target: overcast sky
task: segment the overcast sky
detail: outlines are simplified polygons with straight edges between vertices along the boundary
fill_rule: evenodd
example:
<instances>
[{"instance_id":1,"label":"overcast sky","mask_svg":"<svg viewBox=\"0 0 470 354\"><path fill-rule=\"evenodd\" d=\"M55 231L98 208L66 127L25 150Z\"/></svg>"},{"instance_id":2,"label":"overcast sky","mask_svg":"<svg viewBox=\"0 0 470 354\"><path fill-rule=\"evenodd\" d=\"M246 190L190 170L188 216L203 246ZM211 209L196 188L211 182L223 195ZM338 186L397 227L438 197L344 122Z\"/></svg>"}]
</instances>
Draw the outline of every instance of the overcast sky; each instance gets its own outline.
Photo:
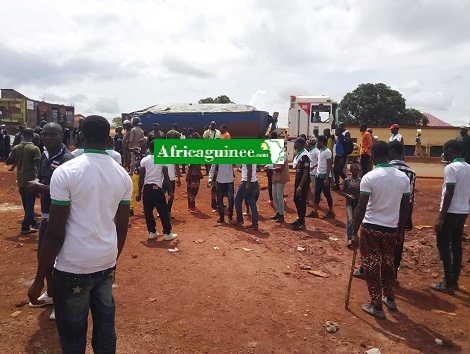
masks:
<instances>
[{"instance_id":1,"label":"overcast sky","mask_svg":"<svg viewBox=\"0 0 470 354\"><path fill-rule=\"evenodd\" d=\"M361 83L384 83L401 92L409 107L430 113L454 125L468 124L470 120L470 19L470 0L332 0L328 1L306 0L93 0L16 0L3 2L0 36L0 88L14 88L30 98L75 105L77 113L85 115L95 113L110 118L159 103L195 103L201 98L227 95L236 103L251 104L261 110L280 112L281 125L286 126L290 95L328 95L338 101Z\"/></svg>"}]
</instances>

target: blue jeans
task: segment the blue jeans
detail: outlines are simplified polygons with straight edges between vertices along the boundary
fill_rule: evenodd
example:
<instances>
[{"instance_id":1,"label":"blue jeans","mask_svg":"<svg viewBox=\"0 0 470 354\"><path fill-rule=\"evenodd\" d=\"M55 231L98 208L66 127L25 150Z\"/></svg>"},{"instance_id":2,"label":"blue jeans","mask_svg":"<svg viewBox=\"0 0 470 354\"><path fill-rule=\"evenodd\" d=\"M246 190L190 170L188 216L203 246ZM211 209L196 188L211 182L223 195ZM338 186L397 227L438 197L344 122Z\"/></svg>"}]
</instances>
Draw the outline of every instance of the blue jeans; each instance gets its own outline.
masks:
<instances>
[{"instance_id":1,"label":"blue jeans","mask_svg":"<svg viewBox=\"0 0 470 354\"><path fill-rule=\"evenodd\" d=\"M284 215L284 197L285 183L273 183L272 185L273 199L275 206L277 214L282 215Z\"/></svg>"},{"instance_id":2,"label":"blue jeans","mask_svg":"<svg viewBox=\"0 0 470 354\"><path fill-rule=\"evenodd\" d=\"M90 274L75 274L64 272L54 269L53 274L54 303L56 315L56 323L59 335L61 347L64 354L85 354L88 317L88 313L90 308L93 321L92 344L94 353L100 354L115 353L116 349L115 316L115 304L112 294L112 285L114 281L114 275L115 267L105 270Z\"/></svg>"},{"instance_id":3,"label":"blue jeans","mask_svg":"<svg viewBox=\"0 0 470 354\"><path fill-rule=\"evenodd\" d=\"M217 197L217 203L220 220L224 220L224 214L223 197L226 196L228 200L228 220L232 220L233 216L234 200L234 182L228 183L218 183L218 181L216 185Z\"/></svg>"},{"instance_id":4,"label":"blue jeans","mask_svg":"<svg viewBox=\"0 0 470 354\"><path fill-rule=\"evenodd\" d=\"M236 194L234 202L235 202L235 208L237 216L237 221L242 222L243 220L242 207L242 203L246 196L246 198L250 207L252 216L252 226L258 226L258 212L256 203L257 195L259 195L259 186L258 182L251 182L251 191L247 194L246 187L246 181L241 181Z\"/></svg>"},{"instance_id":5,"label":"blue jeans","mask_svg":"<svg viewBox=\"0 0 470 354\"><path fill-rule=\"evenodd\" d=\"M19 192L22 200L23 207L25 212L24 217L22 224L22 230L24 231L29 230L31 226L37 226L37 221L35 220L34 213L35 200L36 198L34 194L26 190L26 188L19 188Z\"/></svg>"}]
</instances>

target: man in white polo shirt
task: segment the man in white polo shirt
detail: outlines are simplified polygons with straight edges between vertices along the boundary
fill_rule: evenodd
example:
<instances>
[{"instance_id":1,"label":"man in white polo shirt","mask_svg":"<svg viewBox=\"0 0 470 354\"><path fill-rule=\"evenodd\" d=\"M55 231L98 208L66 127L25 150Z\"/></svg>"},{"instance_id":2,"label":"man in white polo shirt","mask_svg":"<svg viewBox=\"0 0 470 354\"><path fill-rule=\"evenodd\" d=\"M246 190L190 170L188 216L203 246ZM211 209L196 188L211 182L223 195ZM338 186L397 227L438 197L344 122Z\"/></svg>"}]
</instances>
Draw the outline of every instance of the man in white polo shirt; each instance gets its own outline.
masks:
<instances>
[{"instance_id":1,"label":"man in white polo shirt","mask_svg":"<svg viewBox=\"0 0 470 354\"><path fill-rule=\"evenodd\" d=\"M140 171L136 201L143 199L144 212L145 216L146 224L149 234L148 239L156 239L160 235L156 230L156 224L153 212L155 207L159 214L163 229L163 239L167 242L176 238L177 234L171 233L171 225L168 207L162 186L165 183L170 199L174 199L174 191L171 185L168 173L168 166L154 163L154 145L152 141L148 146L150 153L140 161ZM142 195L143 188L143 197Z\"/></svg>"},{"instance_id":2,"label":"man in white polo shirt","mask_svg":"<svg viewBox=\"0 0 470 354\"><path fill-rule=\"evenodd\" d=\"M324 135L317 136L317 144L316 146L319 151L318 154L318 160L317 164L312 166L317 168L314 191L314 210L306 216L309 217L318 218L318 210L321 194L322 192L327 200L328 208L328 212L322 217L325 219L334 218L335 214L333 208L333 202L330 190L330 180L332 168L332 152L326 147L327 139Z\"/></svg>"},{"instance_id":3,"label":"man in white polo shirt","mask_svg":"<svg viewBox=\"0 0 470 354\"><path fill-rule=\"evenodd\" d=\"M376 169L363 176L360 185L360 197L354 221L354 229L351 247L356 250L359 244L365 276L371 300L371 304L366 304L361 307L366 313L379 318L385 318L385 314L382 308L382 301L391 310L398 310L394 298L393 285L395 277L393 252L397 242L401 242L407 220L409 209L410 181L406 175L388 163L389 151L387 143L383 141L378 141L372 146L371 157ZM361 232L359 238L358 234L359 228Z\"/></svg>"},{"instance_id":4,"label":"man in white polo shirt","mask_svg":"<svg viewBox=\"0 0 470 354\"><path fill-rule=\"evenodd\" d=\"M64 353L84 353L86 348L88 313L91 308L93 320L92 346L95 353L108 353L115 352L116 344L115 321L115 305L112 292L116 262L123 248L126 239L128 227L129 208L132 186L130 178L124 169L120 166L105 152L106 142L110 129L110 123L102 116L88 116L82 123L82 141L85 148L84 154L61 165L55 170L50 183L51 204L48 227L45 234L39 259L36 277L27 295L34 305L40 302L38 298L44 286L44 278L50 265L55 261L53 272L53 298L55 307L56 321L61 346Z\"/></svg>"},{"instance_id":5,"label":"man in white polo shirt","mask_svg":"<svg viewBox=\"0 0 470 354\"><path fill-rule=\"evenodd\" d=\"M443 148L444 157L446 161L452 161L445 167L440 210L434 229L436 233L437 245L443 266L444 276L442 282L431 284L430 287L434 290L450 294L454 294L455 290L460 290L458 284L462 263L462 244L464 227L469 211L470 185L470 166L462 156L462 146L457 140L451 140L446 143Z\"/></svg>"}]
</instances>

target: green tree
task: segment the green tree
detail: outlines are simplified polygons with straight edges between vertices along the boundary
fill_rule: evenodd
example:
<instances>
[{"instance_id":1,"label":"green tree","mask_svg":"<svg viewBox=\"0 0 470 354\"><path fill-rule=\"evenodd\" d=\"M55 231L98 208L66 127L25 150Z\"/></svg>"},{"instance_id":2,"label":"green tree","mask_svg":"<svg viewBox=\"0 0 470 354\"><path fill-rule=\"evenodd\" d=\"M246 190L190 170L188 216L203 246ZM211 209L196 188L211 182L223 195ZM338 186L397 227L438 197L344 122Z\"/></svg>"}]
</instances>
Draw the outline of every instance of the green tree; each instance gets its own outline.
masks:
<instances>
[{"instance_id":1,"label":"green tree","mask_svg":"<svg viewBox=\"0 0 470 354\"><path fill-rule=\"evenodd\" d=\"M200 104L207 104L214 103L214 99L211 97L206 97L208 98L201 99L197 102Z\"/></svg>"},{"instance_id":2,"label":"green tree","mask_svg":"<svg viewBox=\"0 0 470 354\"><path fill-rule=\"evenodd\" d=\"M373 84L368 82L367 84L361 84L353 91L346 94L340 103L340 108L339 117L340 121L350 124L355 124L366 123L369 125L387 125L394 123L408 125L405 114L406 110L405 100L399 92L382 83ZM414 120L411 125L417 125Z\"/></svg>"},{"instance_id":3,"label":"green tree","mask_svg":"<svg viewBox=\"0 0 470 354\"><path fill-rule=\"evenodd\" d=\"M198 101L199 104L203 104L216 103L220 104L233 103L228 96L224 95L221 95L215 98L209 97L205 98Z\"/></svg>"},{"instance_id":4,"label":"green tree","mask_svg":"<svg viewBox=\"0 0 470 354\"><path fill-rule=\"evenodd\" d=\"M405 119L407 123L404 124L409 125L415 125L426 126L429 124L429 120L423 113L416 109L412 108L407 108L404 113Z\"/></svg>"},{"instance_id":5,"label":"green tree","mask_svg":"<svg viewBox=\"0 0 470 354\"><path fill-rule=\"evenodd\" d=\"M120 126L122 126L122 118L118 116L119 117L116 117L112 118L111 123L111 125L110 123L112 129L114 129Z\"/></svg>"}]
</instances>

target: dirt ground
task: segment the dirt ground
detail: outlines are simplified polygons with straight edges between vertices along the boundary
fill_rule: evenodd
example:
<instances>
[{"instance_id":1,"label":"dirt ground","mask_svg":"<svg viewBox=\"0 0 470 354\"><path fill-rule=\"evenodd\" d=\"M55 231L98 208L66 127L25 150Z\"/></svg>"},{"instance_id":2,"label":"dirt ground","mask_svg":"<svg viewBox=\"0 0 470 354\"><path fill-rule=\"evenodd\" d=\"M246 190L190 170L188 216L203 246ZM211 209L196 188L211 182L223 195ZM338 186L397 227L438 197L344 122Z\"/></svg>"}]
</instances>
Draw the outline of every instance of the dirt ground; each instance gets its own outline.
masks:
<instances>
[{"instance_id":1,"label":"dirt ground","mask_svg":"<svg viewBox=\"0 0 470 354\"><path fill-rule=\"evenodd\" d=\"M440 267L432 226L437 215L442 180L418 178L413 230L407 234L403 262L399 273L400 285L395 291L399 312L393 313L386 310L387 320L378 320L364 313L360 307L369 300L365 281L353 279L349 312L343 308L352 254L346 247L344 198L334 192L336 220L307 219L307 230L293 233L288 224L278 224L268 219L274 212L268 204L268 191L262 190L258 204L260 211L260 230L256 232L216 223L217 214L212 212L205 178L196 202L202 214L190 214L187 210L185 187L178 188L175 194L173 229L179 235L176 241L148 241L141 204L137 205L124 250L118 262L114 292L117 309L118 353L362 353L371 348L379 348L382 353L470 353L470 243L464 242L464 265L460 282L462 289L454 297L429 290L429 283L439 281ZM0 162L0 296L0 353L60 353L55 323L48 318L52 308L28 308L26 292L35 274L37 235L19 235L20 224L23 214L15 182L16 176ZM293 187L291 182L286 189L288 200L286 222L294 222L296 213L292 200ZM334 334L326 332L325 321L337 321L340 329ZM313 276L299 266L307 265L326 274L327 278ZM441 338L448 347L435 344L435 338ZM259 172L261 184L266 184L266 178ZM179 252L168 252L176 246ZM305 251L297 250L300 245Z\"/></svg>"}]
</instances>

